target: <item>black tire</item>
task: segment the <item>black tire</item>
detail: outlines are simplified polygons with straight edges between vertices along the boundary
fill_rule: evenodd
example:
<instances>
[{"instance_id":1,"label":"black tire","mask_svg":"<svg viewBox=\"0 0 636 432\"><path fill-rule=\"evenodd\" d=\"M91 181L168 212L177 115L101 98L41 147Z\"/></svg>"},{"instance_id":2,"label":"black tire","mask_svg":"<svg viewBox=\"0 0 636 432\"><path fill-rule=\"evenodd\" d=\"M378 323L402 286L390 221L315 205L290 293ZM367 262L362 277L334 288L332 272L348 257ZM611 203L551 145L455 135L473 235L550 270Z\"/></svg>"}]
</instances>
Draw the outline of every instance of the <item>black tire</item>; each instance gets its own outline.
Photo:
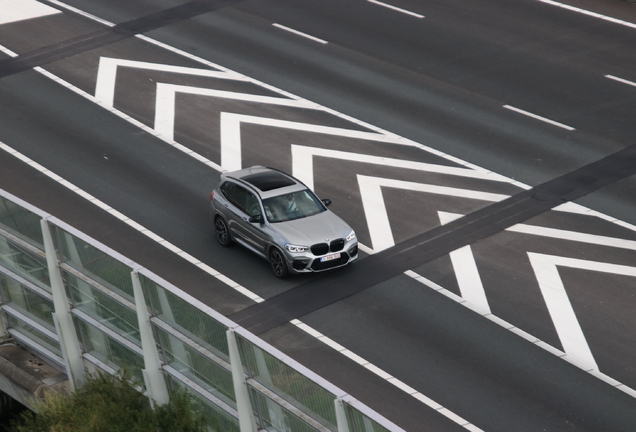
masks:
<instances>
[{"instance_id":1,"label":"black tire","mask_svg":"<svg viewBox=\"0 0 636 432\"><path fill-rule=\"evenodd\" d=\"M280 279L284 279L289 276L289 272L284 254L276 247L272 247L269 253L269 261L272 269L276 277Z\"/></svg>"},{"instance_id":2,"label":"black tire","mask_svg":"<svg viewBox=\"0 0 636 432\"><path fill-rule=\"evenodd\" d=\"M222 217L218 216L215 219L215 235L218 241L223 247L227 247L231 245L232 241L227 223Z\"/></svg>"}]
</instances>

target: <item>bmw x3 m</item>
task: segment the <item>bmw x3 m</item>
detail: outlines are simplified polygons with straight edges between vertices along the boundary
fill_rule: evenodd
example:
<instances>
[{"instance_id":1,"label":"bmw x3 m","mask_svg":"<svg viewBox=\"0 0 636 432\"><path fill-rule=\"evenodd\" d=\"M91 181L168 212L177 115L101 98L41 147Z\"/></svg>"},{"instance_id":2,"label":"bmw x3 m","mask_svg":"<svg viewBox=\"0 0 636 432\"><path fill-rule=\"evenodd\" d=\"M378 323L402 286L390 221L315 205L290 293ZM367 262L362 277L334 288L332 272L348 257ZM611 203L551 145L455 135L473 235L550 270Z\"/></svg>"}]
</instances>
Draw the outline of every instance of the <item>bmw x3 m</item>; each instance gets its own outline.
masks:
<instances>
[{"instance_id":1,"label":"bmw x3 m","mask_svg":"<svg viewBox=\"0 0 636 432\"><path fill-rule=\"evenodd\" d=\"M344 266L358 258L358 243L354 230L326 207L332 202L327 199L320 200L310 189L297 179L276 169L254 166L250 168L221 174L219 185L211 193L211 214L217 240L223 246L230 246L234 241L268 260L277 278L285 278L290 274L322 271Z\"/></svg>"}]
</instances>

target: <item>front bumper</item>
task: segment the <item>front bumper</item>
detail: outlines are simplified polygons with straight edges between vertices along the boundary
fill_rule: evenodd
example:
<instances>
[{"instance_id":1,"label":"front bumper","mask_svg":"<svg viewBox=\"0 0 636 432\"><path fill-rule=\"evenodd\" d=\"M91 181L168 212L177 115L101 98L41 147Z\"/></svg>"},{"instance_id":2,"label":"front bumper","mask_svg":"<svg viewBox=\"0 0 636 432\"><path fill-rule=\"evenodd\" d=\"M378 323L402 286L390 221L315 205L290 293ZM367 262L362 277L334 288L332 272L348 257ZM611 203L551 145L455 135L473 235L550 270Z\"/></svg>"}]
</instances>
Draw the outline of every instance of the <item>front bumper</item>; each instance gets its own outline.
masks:
<instances>
[{"instance_id":1,"label":"front bumper","mask_svg":"<svg viewBox=\"0 0 636 432\"><path fill-rule=\"evenodd\" d=\"M356 240L346 245L344 249L338 252L340 256L334 259L323 261L321 259L334 255L330 253L321 256L317 256L308 251L307 253L294 253L286 252L289 270L293 273L301 273L318 272L332 269L344 266L354 261L358 258L358 244Z\"/></svg>"}]
</instances>

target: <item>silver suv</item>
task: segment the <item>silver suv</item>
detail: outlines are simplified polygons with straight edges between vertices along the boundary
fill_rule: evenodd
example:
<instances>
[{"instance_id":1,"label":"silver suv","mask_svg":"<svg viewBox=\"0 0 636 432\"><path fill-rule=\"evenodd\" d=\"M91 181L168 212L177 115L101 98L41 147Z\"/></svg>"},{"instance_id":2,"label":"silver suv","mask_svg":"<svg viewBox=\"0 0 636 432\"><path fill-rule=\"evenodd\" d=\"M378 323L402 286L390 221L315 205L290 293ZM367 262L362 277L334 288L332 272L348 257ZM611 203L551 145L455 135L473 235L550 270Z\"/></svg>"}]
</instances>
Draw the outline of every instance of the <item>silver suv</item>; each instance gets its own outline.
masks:
<instances>
[{"instance_id":1,"label":"silver suv","mask_svg":"<svg viewBox=\"0 0 636 432\"><path fill-rule=\"evenodd\" d=\"M211 211L217 239L222 246L230 246L232 242L238 243L268 260L275 275L282 279L293 273L316 272L343 266L358 258L358 245L355 233L351 227L327 208L331 201L327 199L319 200L315 194L296 178L277 170L260 166L254 166L243 170L222 173L218 185L210 195Z\"/></svg>"}]
</instances>

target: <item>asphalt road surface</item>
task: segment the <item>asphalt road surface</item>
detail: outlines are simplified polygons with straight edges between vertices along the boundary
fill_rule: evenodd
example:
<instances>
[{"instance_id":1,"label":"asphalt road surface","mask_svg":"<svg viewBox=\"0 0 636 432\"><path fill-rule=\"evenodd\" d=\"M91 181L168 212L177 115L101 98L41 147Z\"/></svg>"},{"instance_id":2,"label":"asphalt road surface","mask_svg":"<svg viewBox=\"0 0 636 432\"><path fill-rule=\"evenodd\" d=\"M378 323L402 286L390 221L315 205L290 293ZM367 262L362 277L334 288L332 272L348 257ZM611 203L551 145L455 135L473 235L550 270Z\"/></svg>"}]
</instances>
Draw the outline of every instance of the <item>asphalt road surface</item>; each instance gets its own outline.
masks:
<instances>
[{"instance_id":1,"label":"asphalt road surface","mask_svg":"<svg viewBox=\"0 0 636 432\"><path fill-rule=\"evenodd\" d=\"M636 431L636 315L636 185L633 179L636 123L636 8L624 1L558 3L535 1L412 1L316 0L212 1L100 1L42 2L41 16L21 19L0 15L0 187L48 211L146 267L240 323L408 431ZM223 249L214 242L208 217L208 196L222 171L256 164L273 166L295 174L334 204L331 208L353 226L364 251L358 264L333 272L276 280L263 260L238 247ZM224 276L216 278L205 268L213 268Z\"/></svg>"}]
</instances>

